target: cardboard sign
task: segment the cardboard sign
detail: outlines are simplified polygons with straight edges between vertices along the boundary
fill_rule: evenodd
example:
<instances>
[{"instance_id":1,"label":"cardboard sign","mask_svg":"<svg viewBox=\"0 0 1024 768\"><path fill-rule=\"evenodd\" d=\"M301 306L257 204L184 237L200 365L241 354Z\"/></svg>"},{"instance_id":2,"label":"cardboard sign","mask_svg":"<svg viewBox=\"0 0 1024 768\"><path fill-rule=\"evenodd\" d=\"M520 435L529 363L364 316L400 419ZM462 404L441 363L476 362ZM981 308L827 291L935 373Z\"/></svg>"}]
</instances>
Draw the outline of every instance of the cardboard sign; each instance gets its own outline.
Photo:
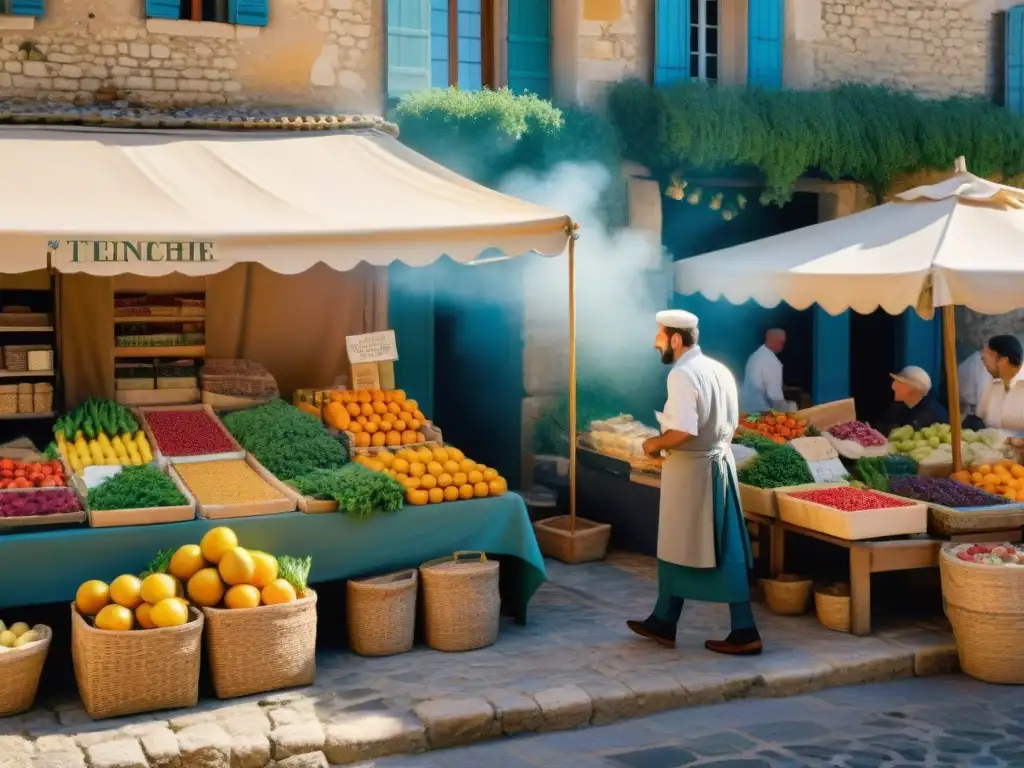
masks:
<instances>
[{"instance_id":1,"label":"cardboard sign","mask_svg":"<svg viewBox=\"0 0 1024 768\"><path fill-rule=\"evenodd\" d=\"M358 365L368 363L391 362L398 360L396 336L393 330L379 332L346 337L346 345L350 364L354 367Z\"/></svg>"},{"instance_id":2,"label":"cardboard sign","mask_svg":"<svg viewBox=\"0 0 1024 768\"><path fill-rule=\"evenodd\" d=\"M820 461L813 461L807 462L815 483L822 483L837 482L845 479L850 475L842 463L838 458Z\"/></svg>"}]
</instances>

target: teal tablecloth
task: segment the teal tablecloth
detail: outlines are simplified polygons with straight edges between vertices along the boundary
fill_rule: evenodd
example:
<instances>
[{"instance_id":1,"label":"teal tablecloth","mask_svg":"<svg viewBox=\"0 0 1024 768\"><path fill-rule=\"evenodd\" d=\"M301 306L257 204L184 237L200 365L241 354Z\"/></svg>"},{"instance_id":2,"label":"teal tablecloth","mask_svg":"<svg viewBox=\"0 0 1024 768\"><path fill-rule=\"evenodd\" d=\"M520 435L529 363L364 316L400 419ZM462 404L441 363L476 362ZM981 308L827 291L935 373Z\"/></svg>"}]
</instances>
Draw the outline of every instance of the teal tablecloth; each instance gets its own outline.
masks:
<instances>
[{"instance_id":1,"label":"teal tablecloth","mask_svg":"<svg viewBox=\"0 0 1024 768\"><path fill-rule=\"evenodd\" d=\"M313 556L311 580L314 584L417 566L425 561L461 550L475 550L512 557L502 562L502 591L505 610L524 622L528 601L546 578L546 571L524 503L518 495L510 493L500 497L406 508L396 514L378 514L360 521L338 513L313 515L294 513L224 520L197 519L189 522L117 528L76 528L0 536L0 609L71 601L80 583L95 578L108 581L123 573L139 573L158 550L199 542L206 530L224 524L236 530L242 546L278 554Z\"/></svg>"}]
</instances>

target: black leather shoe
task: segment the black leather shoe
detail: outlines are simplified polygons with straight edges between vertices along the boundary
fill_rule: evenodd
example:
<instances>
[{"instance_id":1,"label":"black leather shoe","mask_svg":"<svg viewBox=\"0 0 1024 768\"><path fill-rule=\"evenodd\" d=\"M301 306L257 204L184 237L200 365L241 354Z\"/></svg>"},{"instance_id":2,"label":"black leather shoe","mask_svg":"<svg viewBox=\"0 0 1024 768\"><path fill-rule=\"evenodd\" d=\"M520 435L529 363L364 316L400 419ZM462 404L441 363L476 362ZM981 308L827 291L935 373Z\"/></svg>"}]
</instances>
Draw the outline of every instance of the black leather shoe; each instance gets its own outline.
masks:
<instances>
[{"instance_id":1,"label":"black leather shoe","mask_svg":"<svg viewBox=\"0 0 1024 768\"><path fill-rule=\"evenodd\" d=\"M726 639L721 641L711 640L706 641L705 648L710 651L721 654L736 656L749 656L762 654L763 648L762 641L756 629L732 631Z\"/></svg>"},{"instance_id":2,"label":"black leather shoe","mask_svg":"<svg viewBox=\"0 0 1024 768\"><path fill-rule=\"evenodd\" d=\"M628 628L638 635L647 639L653 640L664 647L675 650L676 644L676 626L652 616L643 621L637 621L631 620L627 621Z\"/></svg>"}]
</instances>

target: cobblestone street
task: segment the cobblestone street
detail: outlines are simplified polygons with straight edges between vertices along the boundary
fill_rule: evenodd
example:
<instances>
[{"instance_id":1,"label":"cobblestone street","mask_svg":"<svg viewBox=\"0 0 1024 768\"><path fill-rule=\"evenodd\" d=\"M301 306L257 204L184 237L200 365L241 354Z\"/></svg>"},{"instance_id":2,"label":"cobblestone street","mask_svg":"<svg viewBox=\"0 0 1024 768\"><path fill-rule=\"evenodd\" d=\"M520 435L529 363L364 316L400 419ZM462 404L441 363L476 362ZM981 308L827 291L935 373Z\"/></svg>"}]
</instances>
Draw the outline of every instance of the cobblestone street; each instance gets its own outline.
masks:
<instances>
[{"instance_id":1,"label":"cobblestone street","mask_svg":"<svg viewBox=\"0 0 1024 768\"><path fill-rule=\"evenodd\" d=\"M928 766L1024 766L1024 709L1018 689L985 685L958 675L829 690L779 701L754 700L673 711L600 728L561 734L542 734L418 756L383 759L371 764L378 768L535 768L677 768L685 765L706 768L819 768L924 768Z\"/></svg>"},{"instance_id":2,"label":"cobblestone street","mask_svg":"<svg viewBox=\"0 0 1024 768\"><path fill-rule=\"evenodd\" d=\"M956 654L948 629L928 620L878 625L873 637L859 638L826 630L812 616L780 617L754 606L767 649L761 657L733 658L711 655L702 648L705 639L727 635L728 613L724 606L693 604L686 607L680 627L679 648L673 652L635 638L624 626L625 619L646 616L655 598L653 559L617 555L608 562L571 567L549 562L550 579L531 603L529 626L504 625L497 645L469 654L441 654L419 647L411 653L384 659L362 659L347 652L327 650L320 654L317 684L306 689L228 701L205 698L194 709L91 722L71 689L64 696L42 700L34 712L0 721L0 768L167 768L260 768L274 760L295 767L355 763L388 755L438 749L525 732L565 730L750 697L784 697L843 685L940 674L956 667ZM589 730L578 738L599 738L600 731Z\"/></svg>"}]
</instances>

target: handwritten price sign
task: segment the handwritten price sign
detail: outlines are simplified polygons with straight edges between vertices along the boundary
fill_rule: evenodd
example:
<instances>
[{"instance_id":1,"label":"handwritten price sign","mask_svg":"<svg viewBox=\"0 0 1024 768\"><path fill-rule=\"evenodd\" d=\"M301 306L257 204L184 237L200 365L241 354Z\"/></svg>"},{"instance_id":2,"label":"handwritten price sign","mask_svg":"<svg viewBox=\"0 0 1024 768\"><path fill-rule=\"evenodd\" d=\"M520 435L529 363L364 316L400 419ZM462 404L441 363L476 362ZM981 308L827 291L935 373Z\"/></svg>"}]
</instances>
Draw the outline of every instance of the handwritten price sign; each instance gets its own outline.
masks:
<instances>
[{"instance_id":1,"label":"handwritten price sign","mask_svg":"<svg viewBox=\"0 0 1024 768\"><path fill-rule=\"evenodd\" d=\"M396 336L393 330L379 332L346 337L346 345L350 364L355 365L367 363L393 362L398 359Z\"/></svg>"}]
</instances>

